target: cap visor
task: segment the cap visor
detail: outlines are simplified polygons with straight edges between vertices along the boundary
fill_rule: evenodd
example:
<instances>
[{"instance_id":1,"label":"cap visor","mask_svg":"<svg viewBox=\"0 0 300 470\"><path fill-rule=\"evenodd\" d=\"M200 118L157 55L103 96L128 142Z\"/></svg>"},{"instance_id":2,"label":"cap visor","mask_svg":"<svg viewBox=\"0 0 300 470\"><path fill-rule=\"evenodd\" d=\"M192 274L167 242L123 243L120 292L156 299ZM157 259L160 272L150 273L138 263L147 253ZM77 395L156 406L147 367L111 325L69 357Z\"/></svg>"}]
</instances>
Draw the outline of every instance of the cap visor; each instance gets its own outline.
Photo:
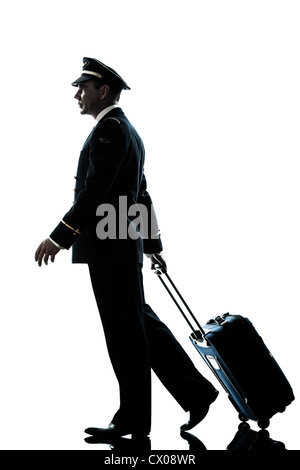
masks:
<instances>
[{"instance_id":1,"label":"cap visor","mask_svg":"<svg viewBox=\"0 0 300 470\"><path fill-rule=\"evenodd\" d=\"M79 77L76 81L72 82L72 84L70 85L77 87L79 83L81 83L92 79L93 78L89 75L83 75Z\"/></svg>"}]
</instances>

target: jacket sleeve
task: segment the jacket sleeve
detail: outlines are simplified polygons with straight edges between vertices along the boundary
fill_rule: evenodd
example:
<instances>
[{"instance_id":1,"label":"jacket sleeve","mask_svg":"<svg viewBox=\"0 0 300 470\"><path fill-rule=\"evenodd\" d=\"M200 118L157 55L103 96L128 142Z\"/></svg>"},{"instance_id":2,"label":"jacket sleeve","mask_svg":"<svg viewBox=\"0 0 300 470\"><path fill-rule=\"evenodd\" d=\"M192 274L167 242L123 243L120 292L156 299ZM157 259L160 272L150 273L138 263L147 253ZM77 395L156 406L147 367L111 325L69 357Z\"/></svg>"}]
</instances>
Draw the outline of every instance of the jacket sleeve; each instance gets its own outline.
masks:
<instances>
[{"instance_id":1,"label":"jacket sleeve","mask_svg":"<svg viewBox=\"0 0 300 470\"><path fill-rule=\"evenodd\" d=\"M62 247L69 249L79 236L86 226L95 216L97 207L105 200L106 196L110 191L119 172L125 157L125 138L119 122L114 119L106 119L93 134L89 143L90 160L85 184L72 207L64 216L62 220L53 231L50 235L50 238Z\"/></svg>"},{"instance_id":2,"label":"jacket sleeve","mask_svg":"<svg viewBox=\"0 0 300 470\"><path fill-rule=\"evenodd\" d=\"M147 184L146 179L143 173L142 181L139 194L138 204L145 206L146 210L144 211L148 220L143 220L143 230L142 235L143 239L144 251L145 254L151 254L160 253L163 249L158 223L151 197L147 190Z\"/></svg>"}]
</instances>

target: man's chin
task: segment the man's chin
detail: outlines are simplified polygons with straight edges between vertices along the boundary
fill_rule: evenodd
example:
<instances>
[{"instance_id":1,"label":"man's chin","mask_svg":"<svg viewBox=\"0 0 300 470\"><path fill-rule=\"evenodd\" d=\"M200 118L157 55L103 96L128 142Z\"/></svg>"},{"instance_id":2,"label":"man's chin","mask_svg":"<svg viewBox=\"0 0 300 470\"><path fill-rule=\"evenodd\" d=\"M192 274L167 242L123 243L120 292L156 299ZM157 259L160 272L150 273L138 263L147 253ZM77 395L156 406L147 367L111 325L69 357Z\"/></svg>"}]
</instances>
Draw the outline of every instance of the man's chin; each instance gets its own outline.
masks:
<instances>
[{"instance_id":1,"label":"man's chin","mask_svg":"<svg viewBox=\"0 0 300 470\"><path fill-rule=\"evenodd\" d=\"M87 112L86 107L82 104L80 105L79 106L79 110L81 115L87 114Z\"/></svg>"}]
</instances>

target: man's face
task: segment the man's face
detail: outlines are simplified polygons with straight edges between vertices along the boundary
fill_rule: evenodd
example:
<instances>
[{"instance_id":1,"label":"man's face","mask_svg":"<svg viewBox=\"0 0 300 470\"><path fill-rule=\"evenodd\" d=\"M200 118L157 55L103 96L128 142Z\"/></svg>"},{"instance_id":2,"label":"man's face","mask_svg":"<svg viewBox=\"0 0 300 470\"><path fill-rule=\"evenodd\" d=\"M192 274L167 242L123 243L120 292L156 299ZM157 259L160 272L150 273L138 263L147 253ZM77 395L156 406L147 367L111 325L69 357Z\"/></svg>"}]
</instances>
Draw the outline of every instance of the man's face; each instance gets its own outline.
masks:
<instances>
[{"instance_id":1,"label":"man's face","mask_svg":"<svg viewBox=\"0 0 300 470\"><path fill-rule=\"evenodd\" d=\"M99 108L100 110L102 105L101 95L101 91L96 89L92 81L87 81L79 84L78 90L74 97L74 98L78 100L78 106L79 104L81 114L83 115L87 114L96 117L99 112Z\"/></svg>"}]
</instances>

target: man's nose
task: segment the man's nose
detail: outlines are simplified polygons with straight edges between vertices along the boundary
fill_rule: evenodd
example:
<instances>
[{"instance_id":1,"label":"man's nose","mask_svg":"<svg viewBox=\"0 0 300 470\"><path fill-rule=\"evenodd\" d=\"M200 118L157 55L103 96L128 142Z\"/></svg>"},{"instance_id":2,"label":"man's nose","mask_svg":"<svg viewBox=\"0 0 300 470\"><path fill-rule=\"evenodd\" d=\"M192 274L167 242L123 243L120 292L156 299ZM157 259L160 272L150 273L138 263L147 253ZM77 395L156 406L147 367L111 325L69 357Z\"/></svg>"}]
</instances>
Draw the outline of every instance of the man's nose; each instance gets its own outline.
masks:
<instances>
[{"instance_id":1,"label":"man's nose","mask_svg":"<svg viewBox=\"0 0 300 470\"><path fill-rule=\"evenodd\" d=\"M78 98L79 100L81 95L81 91L79 88L74 97L74 98L78 100Z\"/></svg>"}]
</instances>

